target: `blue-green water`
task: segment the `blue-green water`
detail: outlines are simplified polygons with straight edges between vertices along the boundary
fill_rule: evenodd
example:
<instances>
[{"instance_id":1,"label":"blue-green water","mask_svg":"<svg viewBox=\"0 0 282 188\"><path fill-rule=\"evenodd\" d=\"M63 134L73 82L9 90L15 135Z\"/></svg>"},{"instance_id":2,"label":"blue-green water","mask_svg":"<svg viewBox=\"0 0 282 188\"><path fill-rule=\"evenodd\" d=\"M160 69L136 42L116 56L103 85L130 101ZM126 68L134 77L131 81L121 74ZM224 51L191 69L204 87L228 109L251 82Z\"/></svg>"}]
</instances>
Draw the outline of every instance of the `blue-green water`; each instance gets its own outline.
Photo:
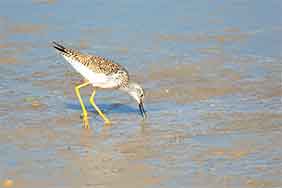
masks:
<instances>
[{"instance_id":1,"label":"blue-green water","mask_svg":"<svg viewBox=\"0 0 282 188\"><path fill-rule=\"evenodd\" d=\"M282 187L281 175L282 163L281 135L282 113L281 97L282 93L282 42L281 38L282 24L281 14L282 4L279 0L261 1L234 0L230 1L130 1L126 0L108 1L90 1L23 0L21 1L0 1L0 179L1 183L10 178L16 187L59 187L212 187ZM54 40L62 42L66 45L88 53L95 53L113 59L126 67L131 72L131 77L143 85L146 91L145 106L149 116L145 123L141 120L137 105L129 97L118 91L99 90L96 99L97 103L113 122L111 127L104 126L101 120L91 107L87 98L91 93L91 88L83 90L84 100L90 112L91 130L83 130L80 106L75 96L74 87L82 78L52 48L50 42Z\"/></svg>"}]
</instances>

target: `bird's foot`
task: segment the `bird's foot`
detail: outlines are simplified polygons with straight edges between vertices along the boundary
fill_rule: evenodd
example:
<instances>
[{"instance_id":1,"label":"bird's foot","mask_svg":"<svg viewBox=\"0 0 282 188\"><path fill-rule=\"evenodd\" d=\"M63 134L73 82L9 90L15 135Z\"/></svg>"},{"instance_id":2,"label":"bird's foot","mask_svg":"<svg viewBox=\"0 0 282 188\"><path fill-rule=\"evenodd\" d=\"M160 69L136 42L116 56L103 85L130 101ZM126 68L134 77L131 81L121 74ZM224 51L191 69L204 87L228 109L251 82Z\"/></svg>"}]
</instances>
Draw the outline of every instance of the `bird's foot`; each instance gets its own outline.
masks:
<instances>
[{"instance_id":1,"label":"bird's foot","mask_svg":"<svg viewBox=\"0 0 282 188\"><path fill-rule=\"evenodd\" d=\"M110 126L111 125L111 121L107 120L104 121L105 124L103 125Z\"/></svg>"},{"instance_id":2,"label":"bird's foot","mask_svg":"<svg viewBox=\"0 0 282 188\"><path fill-rule=\"evenodd\" d=\"M88 116L87 115L82 117L83 119L83 128L88 129L90 128Z\"/></svg>"}]
</instances>

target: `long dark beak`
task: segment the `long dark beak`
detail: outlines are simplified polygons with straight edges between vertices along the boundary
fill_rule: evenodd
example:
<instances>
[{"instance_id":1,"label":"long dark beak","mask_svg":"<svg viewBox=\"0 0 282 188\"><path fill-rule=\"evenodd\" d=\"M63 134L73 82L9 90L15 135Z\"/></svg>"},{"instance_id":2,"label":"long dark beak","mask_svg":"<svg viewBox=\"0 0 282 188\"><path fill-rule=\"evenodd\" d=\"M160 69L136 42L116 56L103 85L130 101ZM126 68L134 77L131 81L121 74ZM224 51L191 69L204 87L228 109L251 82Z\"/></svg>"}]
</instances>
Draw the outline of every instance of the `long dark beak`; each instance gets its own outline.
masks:
<instances>
[{"instance_id":1,"label":"long dark beak","mask_svg":"<svg viewBox=\"0 0 282 188\"><path fill-rule=\"evenodd\" d=\"M142 100L139 104L139 109L141 114L144 120L145 118L146 120L147 114L146 116L146 111L144 109L143 102Z\"/></svg>"}]
</instances>

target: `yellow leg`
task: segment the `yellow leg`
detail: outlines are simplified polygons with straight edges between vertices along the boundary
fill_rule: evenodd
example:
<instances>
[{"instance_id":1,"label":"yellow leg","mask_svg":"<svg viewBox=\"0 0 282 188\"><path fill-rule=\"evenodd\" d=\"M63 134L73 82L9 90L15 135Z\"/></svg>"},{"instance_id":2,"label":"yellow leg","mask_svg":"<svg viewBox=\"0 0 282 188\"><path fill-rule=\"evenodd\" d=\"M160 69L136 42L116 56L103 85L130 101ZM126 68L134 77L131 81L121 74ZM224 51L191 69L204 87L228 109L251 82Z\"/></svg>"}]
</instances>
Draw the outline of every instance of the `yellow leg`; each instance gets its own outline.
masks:
<instances>
[{"instance_id":1,"label":"yellow leg","mask_svg":"<svg viewBox=\"0 0 282 188\"><path fill-rule=\"evenodd\" d=\"M83 124L84 128L90 128L89 123L87 112L86 108L85 107L82 99L80 93L80 88L84 87L90 84L90 82L86 82L84 83L79 85L75 87L75 91L80 103L82 109L83 115Z\"/></svg>"},{"instance_id":2,"label":"yellow leg","mask_svg":"<svg viewBox=\"0 0 282 188\"><path fill-rule=\"evenodd\" d=\"M105 124L108 124L112 123L110 121L105 115L99 108L95 103L94 101L94 97L96 93L96 89L94 88L93 92L89 100L92 105L98 113L103 119L105 122Z\"/></svg>"}]
</instances>

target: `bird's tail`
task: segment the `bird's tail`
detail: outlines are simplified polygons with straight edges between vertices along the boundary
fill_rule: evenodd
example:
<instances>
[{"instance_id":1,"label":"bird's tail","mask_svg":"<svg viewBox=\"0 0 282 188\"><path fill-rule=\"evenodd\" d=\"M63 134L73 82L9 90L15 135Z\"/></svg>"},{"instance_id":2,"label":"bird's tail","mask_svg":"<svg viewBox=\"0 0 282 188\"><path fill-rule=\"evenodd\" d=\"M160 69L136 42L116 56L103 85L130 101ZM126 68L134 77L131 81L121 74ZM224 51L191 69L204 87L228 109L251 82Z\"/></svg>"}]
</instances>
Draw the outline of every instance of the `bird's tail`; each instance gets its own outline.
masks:
<instances>
[{"instance_id":1,"label":"bird's tail","mask_svg":"<svg viewBox=\"0 0 282 188\"><path fill-rule=\"evenodd\" d=\"M67 48L60 44L54 41L52 43L53 47L59 51L62 55L69 57L74 56L78 54L80 54L80 52L69 48Z\"/></svg>"},{"instance_id":2,"label":"bird's tail","mask_svg":"<svg viewBox=\"0 0 282 188\"><path fill-rule=\"evenodd\" d=\"M58 43L54 41L53 40L52 44L54 48L63 53L64 53L68 54L69 52L68 53L69 50L63 46Z\"/></svg>"}]
</instances>

